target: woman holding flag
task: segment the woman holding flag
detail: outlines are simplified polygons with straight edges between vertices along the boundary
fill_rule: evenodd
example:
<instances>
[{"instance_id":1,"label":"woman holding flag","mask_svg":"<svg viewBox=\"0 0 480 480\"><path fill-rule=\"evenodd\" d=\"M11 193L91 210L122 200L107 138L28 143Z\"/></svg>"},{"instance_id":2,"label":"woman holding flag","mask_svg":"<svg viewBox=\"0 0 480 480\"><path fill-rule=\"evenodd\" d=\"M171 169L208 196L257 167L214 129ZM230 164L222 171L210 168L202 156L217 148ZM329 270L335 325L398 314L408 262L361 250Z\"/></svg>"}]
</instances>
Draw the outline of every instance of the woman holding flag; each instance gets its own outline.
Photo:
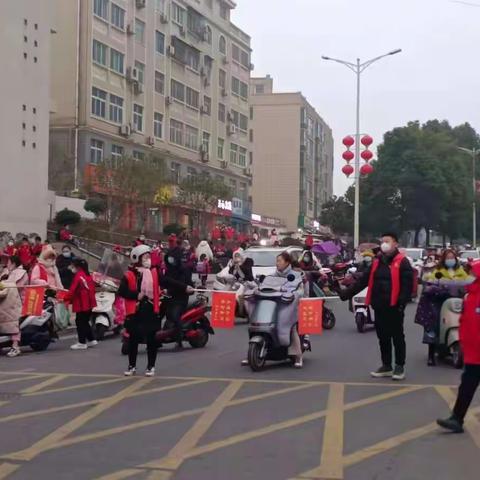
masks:
<instances>
[{"instance_id":1,"label":"woman holding flag","mask_svg":"<svg viewBox=\"0 0 480 480\"><path fill-rule=\"evenodd\" d=\"M46 245L43 249L38 259L38 261L33 268L31 274L31 285L45 286L50 289L55 290L61 290L64 288L56 265L56 258L57 256L54 250L50 245Z\"/></svg>"}]
</instances>

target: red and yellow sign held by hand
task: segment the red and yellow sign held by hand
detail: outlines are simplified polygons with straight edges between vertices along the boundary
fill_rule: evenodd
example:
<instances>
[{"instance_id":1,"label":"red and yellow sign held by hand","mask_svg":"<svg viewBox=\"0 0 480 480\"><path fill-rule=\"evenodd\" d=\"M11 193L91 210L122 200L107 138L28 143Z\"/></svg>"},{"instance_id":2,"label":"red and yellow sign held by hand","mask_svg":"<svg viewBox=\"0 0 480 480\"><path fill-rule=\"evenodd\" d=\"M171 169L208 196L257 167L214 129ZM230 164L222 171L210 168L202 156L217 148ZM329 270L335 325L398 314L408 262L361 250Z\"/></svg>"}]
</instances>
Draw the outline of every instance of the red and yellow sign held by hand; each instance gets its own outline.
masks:
<instances>
[{"instance_id":1,"label":"red and yellow sign held by hand","mask_svg":"<svg viewBox=\"0 0 480 480\"><path fill-rule=\"evenodd\" d=\"M323 299L314 299L304 298L300 299L298 311L298 329L300 335L311 334L316 334L321 335L323 332L322 320L323 314Z\"/></svg>"},{"instance_id":2,"label":"red and yellow sign held by hand","mask_svg":"<svg viewBox=\"0 0 480 480\"><path fill-rule=\"evenodd\" d=\"M40 286L36 286L32 287L25 287L25 297L22 308L21 316L39 316L42 314L44 295L45 295L46 287Z\"/></svg>"},{"instance_id":3,"label":"red and yellow sign held by hand","mask_svg":"<svg viewBox=\"0 0 480 480\"><path fill-rule=\"evenodd\" d=\"M212 327L230 329L234 327L236 304L236 296L235 292L213 292L212 295L211 323Z\"/></svg>"}]
</instances>

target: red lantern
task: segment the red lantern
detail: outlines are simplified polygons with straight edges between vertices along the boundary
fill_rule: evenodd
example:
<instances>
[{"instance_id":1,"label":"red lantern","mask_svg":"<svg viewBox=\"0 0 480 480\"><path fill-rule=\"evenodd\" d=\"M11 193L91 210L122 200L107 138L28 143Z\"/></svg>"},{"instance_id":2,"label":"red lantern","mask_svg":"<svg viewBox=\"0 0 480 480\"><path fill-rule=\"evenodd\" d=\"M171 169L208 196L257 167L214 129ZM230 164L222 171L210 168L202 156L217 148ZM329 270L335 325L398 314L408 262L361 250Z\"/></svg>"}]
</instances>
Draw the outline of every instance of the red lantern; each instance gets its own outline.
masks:
<instances>
[{"instance_id":1,"label":"red lantern","mask_svg":"<svg viewBox=\"0 0 480 480\"><path fill-rule=\"evenodd\" d=\"M351 165L347 164L342 168L342 172L348 177L354 172L354 168Z\"/></svg>"},{"instance_id":2,"label":"red lantern","mask_svg":"<svg viewBox=\"0 0 480 480\"><path fill-rule=\"evenodd\" d=\"M368 147L369 146L373 143L373 138L371 137L372 136L366 135L362 137L361 142L364 146Z\"/></svg>"},{"instance_id":3,"label":"red lantern","mask_svg":"<svg viewBox=\"0 0 480 480\"><path fill-rule=\"evenodd\" d=\"M373 169L372 165L368 164L364 164L360 169L361 176L362 175L368 175L372 173L374 169Z\"/></svg>"},{"instance_id":4,"label":"red lantern","mask_svg":"<svg viewBox=\"0 0 480 480\"><path fill-rule=\"evenodd\" d=\"M344 152L342 156L345 161L349 162L354 159L354 153L352 151L348 150Z\"/></svg>"},{"instance_id":5,"label":"red lantern","mask_svg":"<svg viewBox=\"0 0 480 480\"><path fill-rule=\"evenodd\" d=\"M361 158L367 162L371 160L373 157L373 153L369 150L365 150L361 152Z\"/></svg>"},{"instance_id":6,"label":"red lantern","mask_svg":"<svg viewBox=\"0 0 480 480\"><path fill-rule=\"evenodd\" d=\"M343 143L346 147L350 147L354 145L355 141L353 137L351 136L347 136L343 138Z\"/></svg>"}]
</instances>

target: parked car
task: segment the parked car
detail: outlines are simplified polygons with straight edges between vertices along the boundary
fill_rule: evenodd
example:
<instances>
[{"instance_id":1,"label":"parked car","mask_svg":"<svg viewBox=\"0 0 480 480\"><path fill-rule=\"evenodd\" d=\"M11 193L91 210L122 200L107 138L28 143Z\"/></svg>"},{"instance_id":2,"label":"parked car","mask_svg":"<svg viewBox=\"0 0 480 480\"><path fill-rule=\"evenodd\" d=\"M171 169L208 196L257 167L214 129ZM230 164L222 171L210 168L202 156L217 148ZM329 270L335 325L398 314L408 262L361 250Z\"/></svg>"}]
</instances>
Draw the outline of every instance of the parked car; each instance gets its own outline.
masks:
<instances>
[{"instance_id":1,"label":"parked car","mask_svg":"<svg viewBox=\"0 0 480 480\"><path fill-rule=\"evenodd\" d=\"M292 246L288 247L251 247L246 250L244 256L253 259L253 273L254 277L262 275L266 276L274 274L276 270L276 258L280 253L285 252L289 253L294 261L298 261L300 258L303 251L301 247Z\"/></svg>"},{"instance_id":2,"label":"parked car","mask_svg":"<svg viewBox=\"0 0 480 480\"><path fill-rule=\"evenodd\" d=\"M472 260L476 260L480 258L480 254L478 250L476 249L474 250L467 250L460 252L459 257L460 263L462 264L466 264L472 261Z\"/></svg>"}]
</instances>

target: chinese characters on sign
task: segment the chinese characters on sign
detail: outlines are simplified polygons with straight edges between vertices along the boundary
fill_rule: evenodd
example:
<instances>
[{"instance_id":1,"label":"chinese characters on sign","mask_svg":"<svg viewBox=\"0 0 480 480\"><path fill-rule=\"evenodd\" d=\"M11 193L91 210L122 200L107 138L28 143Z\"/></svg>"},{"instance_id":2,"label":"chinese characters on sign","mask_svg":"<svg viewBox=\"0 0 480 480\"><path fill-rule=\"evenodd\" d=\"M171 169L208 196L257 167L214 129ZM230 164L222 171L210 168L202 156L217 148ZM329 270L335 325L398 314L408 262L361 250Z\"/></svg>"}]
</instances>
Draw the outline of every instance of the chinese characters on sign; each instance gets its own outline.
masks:
<instances>
[{"instance_id":1,"label":"chinese characters on sign","mask_svg":"<svg viewBox=\"0 0 480 480\"><path fill-rule=\"evenodd\" d=\"M42 314L43 302L44 296L46 289L45 287L27 287L25 290L25 297L24 302L22 308L21 316L39 316Z\"/></svg>"},{"instance_id":2,"label":"chinese characters on sign","mask_svg":"<svg viewBox=\"0 0 480 480\"><path fill-rule=\"evenodd\" d=\"M223 210L232 211L232 202L230 201L223 200L219 199L218 202L217 208Z\"/></svg>"},{"instance_id":3,"label":"chinese characters on sign","mask_svg":"<svg viewBox=\"0 0 480 480\"><path fill-rule=\"evenodd\" d=\"M298 323L300 335L309 334L316 334L321 335L323 330L322 327L323 300L319 299L313 299L305 298L300 300L298 314L299 314Z\"/></svg>"},{"instance_id":4,"label":"chinese characters on sign","mask_svg":"<svg viewBox=\"0 0 480 480\"><path fill-rule=\"evenodd\" d=\"M214 292L212 293L211 326L218 328L233 328L234 326L236 303L236 296L235 292Z\"/></svg>"}]
</instances>

